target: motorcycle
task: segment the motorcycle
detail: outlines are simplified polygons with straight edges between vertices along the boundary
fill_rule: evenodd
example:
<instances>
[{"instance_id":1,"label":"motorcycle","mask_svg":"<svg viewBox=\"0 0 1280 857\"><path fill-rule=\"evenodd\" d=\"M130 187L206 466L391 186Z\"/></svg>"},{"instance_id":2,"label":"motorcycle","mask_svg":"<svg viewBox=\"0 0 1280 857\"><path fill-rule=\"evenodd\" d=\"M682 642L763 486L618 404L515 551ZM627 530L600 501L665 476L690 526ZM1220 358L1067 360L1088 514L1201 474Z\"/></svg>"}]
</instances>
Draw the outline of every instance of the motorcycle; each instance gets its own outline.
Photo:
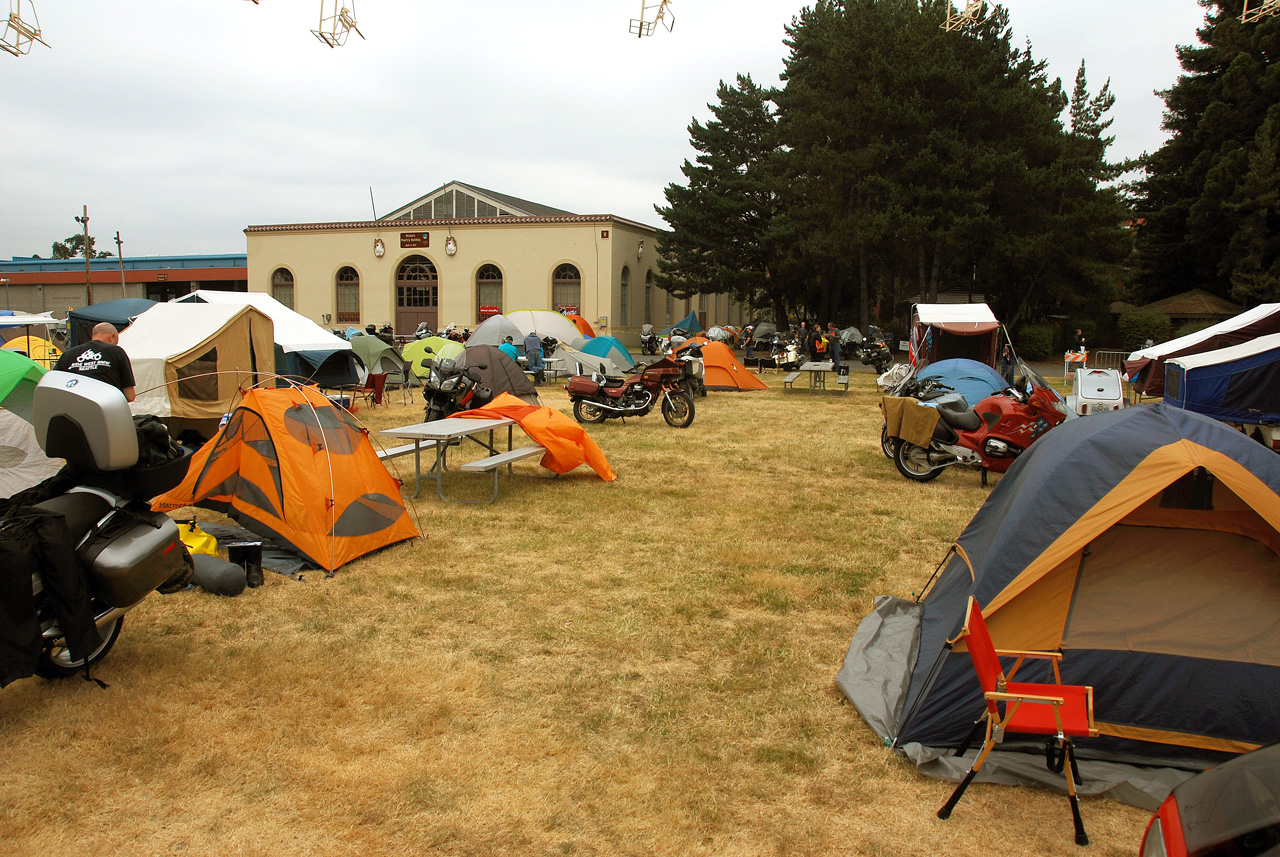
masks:
<instances>
[{"instance_id":1,"label":"motorcycle","mask_svg":"<svg viewBox=\"0 0 1280 857\"><path fill-rule=\"evenodd\" d=\"M668 357L664 357L649 365L638 364L635 373L624 379L610 378L603 372L572 376L564 387L572 402L575 419L581 423L601 423L610 418L640 417L646 415L659 403L664 418L671 427L684 428L692 424L695 416L694 400L684 389L682 383L689 368Z\"/></svg>"},{"instance_id":2,"label":"motorcycle","mask_svg":"<svg viewBox=\"0 0 1280 857\"><path fill-rule=\"evenodd\" d=\"M902 380L892 388L891 395L902 397L911 397L921 401L932 401L948 393L954 392L952 388L936 379L920 379L913 376ZM881 449L886 458L894 460L898 438L888 436L887 424L882 424L881 439Z\"/></svg>"},{"instance_id":3,"label":"motorcycle","mask_svg":"<svg viewBox=\"0 0 1280 857\"><path fill-rule=\"evenodd\" d=\"M892 353L887 343L876 328L872 327L868 331L877 335L869 336L857 345L857 351L860 362L864 365L873 365L877 375L884 374L894 362Z\"/></svg>"},{"instance_id":4,"label":"motorcycle","mask_svg":"<svg viewBox=\"0 0 1280 857\"><path fill-rule=\"evenodd\" d=\"M658 336L654 333L652 324L645 324L641 326L640 341L642 354L654 356L658 355Z\"/></svg>"},{"instance_id":5,"label":"motorcycle","mask_svg":"<svg viewBox=\"0 0 1280 857\"><path fill-rule=\"evenodd\" d=\"M962 396L950 392L926 403L937 409L939 417L929 446L925 449L899 437L894 449L895 466L903 476L916 482L926 482L935 478L947 467L959 464L981 468L984 486L987 472L1004 473L1018 456L1038 438L1067 418L1067 409L1060 396L1045 382L1028 369L1021 382L970 407Z\"/></svg>"},{"instance_id":6,"label":"motorcycle","mask_svg":"<svg viewBox=\"0 0 1280 857\"><path fill-rule=\"evenodd\" d=\"M434 333L428 322L420 322L416 327L414 335L415 340L433 337Z\"/></svg>"},{"instance_id":7,"label":"motorcycle","mask_svg":"<svg viewBox=\"0 0 1280 857\"><path fill-rule=\"evenodd\" d=\"M423 386L423 395L426 402L425 421L429 422L445 418L461 411L480 407L493 401L494 391L481 383L482 379L477 370L487 369L486 363L462 368L453 358L435 358Z\"/></svg>"},{"instance_id":8,"label":"motorcycle","mask_svg":"<svg viewBox=\"0 0 1280 857\"><path fill-rule=\"evenodd\" d=\"M677 363L681 366L682 372L681 386L692 401L695 396L705 397L707 393L705 382L705 366L702 360L703 354L701 346L695 345L681 350L676 358Z\"/></svg>"},{"instance_id":9,"label":"motorcycle","mask_svg":"<svg viewBox=\"0 0 1280 857\"><path fill-rule=\"evenodd\" d=\"M75 561L50 562L50 552L42 551L44 562L31 561L32 605L39 628L40 651L32 669L39 677L56 678L87 671L107 655L121 634L124 616L154 591L172 593L185 588L193 572L192 559L181 541L178 524L166 514L150 511L149 499L174 487L185 477L192 455L184 449L179 457L147 466L139 465L138 434L124 394L112 385L74 373L51 371L41 378L34 393L33 410L37 440L48 456L67 459L68 469L24 494L21 503L63 518ZM20 515L0 521L2 531L23 526ZM6 564L20 562L22 558L6 557ZM84 599L67 596L75 591L84 593Z\"/></svg>"}]
</instances>

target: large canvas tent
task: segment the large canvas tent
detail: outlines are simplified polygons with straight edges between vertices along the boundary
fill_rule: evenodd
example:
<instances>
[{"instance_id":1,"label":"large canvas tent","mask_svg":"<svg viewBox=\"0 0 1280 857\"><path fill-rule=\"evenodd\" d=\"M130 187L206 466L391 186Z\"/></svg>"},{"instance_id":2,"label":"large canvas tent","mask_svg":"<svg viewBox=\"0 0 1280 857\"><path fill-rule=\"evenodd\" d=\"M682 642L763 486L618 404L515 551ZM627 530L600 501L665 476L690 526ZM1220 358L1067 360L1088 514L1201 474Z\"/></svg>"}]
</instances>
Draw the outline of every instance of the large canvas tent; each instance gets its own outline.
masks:
<instances>
[{"instance_id":1,"label":"large canvas tent","mask_svg":"<svg viewBox=\"0 0 1280 857\"><path fill-rule=\"evenodd\" d=\"M271 374L275 362L272 320L250 305L191 303L162 303L151 307L120 335L120 345L130 357L136 381L137 398L130 406L135 414L151 414L164 418L175 436L188 427L208 438L222 417L233 408L241 390L257 384Z\"/></svg>"},{"instance_id":2,"label":"large canvas tent","mask_svg":"<svg viewBox=\"0 0 1280 857\"><path fill-rule=\"evenodd\" d=\"M311 387L250 389L219 433L196 453L183 483L155 500L154 508L164 512L195 504L228 514L246 528L289 547L329 572L367 553L419 535L401 500L399 483L387 472L363 430L348 413Z\"/></svg>"},{"instance_id":3,"label":"large canvas tent","mask_svg":"<svg viewBox=\"0 0 1280 857\"><path fill-rule=\"evenodd\" d=\"M253 307L272 320L273 325L275 373L295 379L309 381L323 388L333 388L353 385L360 381L359 365L350 343L282 304L272 296L262 292L238 292L214 290L197 290L174 300L175 303L203 303Z\"/></svg>"},{"instance_id":4,"label":"large canvas tent","mask_svg":"<svg viewBox=\"0 0 1280 857\"><path fill-rule=\"evenodd\" d=\"M1207 417L1157 404L1093 415L1058 426L1019 457L960 536L931 588L919 601L882 597L858 630L836 681L878 734L929 774L959 780L972 760L953 757L984 705L971 662L958 637L968 596L978 599L998 649L1060 651L1062 683L1092 685L1100 737L1076 741L1087 794L1112 789L1119 799L1152 807L1178 778L1153 774L1152 767L1195 769L1280 736L1280 707L1275 706L1275 688L1280 685L1280 636L1275 632L1280 600L1280 456ZM1022 783L1045 775L1042 743L1030 747L1009 738L983 768L978 779ZM1022 681L1053 681L1044 661L1018 671ZM1061 784L1060 774L1041 781Z\"/></svg>"},{"instance_id":5,"label":"large canvas tent","mask_svg":"<svg viewBox=\"0 0 1280 857\"><path fill-rule=\"evenodd\" d=\"M1227 348L1169 359L1165 364L1165 404L1198 412L1222 420L1245 424L1280 425L1280 332Z\"/></svg>"},{"instance_id":6,"label":"large canvas tent","mask_svg":"<svg viewBox=\"0 0 1280 857\"><path fill-rule=\"evenodd\" d=\"M1000 323L986 303L969 304L917 304L913 307L910 336L910 361L914 366L923 361L933 362L950 358L967 358L995 367Z\"/></svg>"},{"instance_id":7,"label":"large canvas tent","mask_svg":"<svg viewBox=\"0 0 1280 857\"><path fill-rule=\"evenodd\" d=\"M1247 342L1265 335L1280 333L1280 302L1260 305L1232 318L1191 334L1133 352L1123 363L1124 372L1136 392L1150 396L1163 396L1165 388L1165 362L1170 359L1219 349Z\"/></svg>"},{"instance_id":8,"label":"large canvas tent","mask_svg":"<svg viewBox=\"0 0 1280 857\"><path fill-rule=\"evenodd\" d=\"M110 322L120 333L130 326L137 317L155 305L156 301L143 298L120 298L97 303L71 310L67 317L67 330L68 346L73 347L89 341L92 337L92 330L95 325L102 322Z\"/></svg>"}]
</instances>

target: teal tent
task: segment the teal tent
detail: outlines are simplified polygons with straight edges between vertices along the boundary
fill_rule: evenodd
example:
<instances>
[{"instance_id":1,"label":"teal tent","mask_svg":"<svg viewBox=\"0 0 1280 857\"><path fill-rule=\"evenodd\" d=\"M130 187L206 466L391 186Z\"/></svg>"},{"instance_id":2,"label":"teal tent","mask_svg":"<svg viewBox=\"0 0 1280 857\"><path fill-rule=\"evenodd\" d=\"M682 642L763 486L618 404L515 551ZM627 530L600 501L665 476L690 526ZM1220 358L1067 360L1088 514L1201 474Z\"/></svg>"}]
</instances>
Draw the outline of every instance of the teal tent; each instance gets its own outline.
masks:
<instances>
[{"instance_id":1,"label":"teal tent","mask_svg":"<svg viewBox=\"0 0 1280 857\"><path fill-rule=\"evenodd\" d=\"M616 337L608 336L596 336L589 340L581 349L583 353L612 360L614 364L623 369L629 369L635 365L635 361L624 346Z\"/></svg>"},{"instance_id":2,"label":"teal tent","mask_svg":"<svg viewBox=\"0 0 1280 857\"><path fill-rule=\"evenodd\" d=\"M703 329L695 312L691 310L686 317L661 331L661 335L669 335L676 328L680 328L686 331L690 334L701 332Z\"/></svg>"}]
</instances>

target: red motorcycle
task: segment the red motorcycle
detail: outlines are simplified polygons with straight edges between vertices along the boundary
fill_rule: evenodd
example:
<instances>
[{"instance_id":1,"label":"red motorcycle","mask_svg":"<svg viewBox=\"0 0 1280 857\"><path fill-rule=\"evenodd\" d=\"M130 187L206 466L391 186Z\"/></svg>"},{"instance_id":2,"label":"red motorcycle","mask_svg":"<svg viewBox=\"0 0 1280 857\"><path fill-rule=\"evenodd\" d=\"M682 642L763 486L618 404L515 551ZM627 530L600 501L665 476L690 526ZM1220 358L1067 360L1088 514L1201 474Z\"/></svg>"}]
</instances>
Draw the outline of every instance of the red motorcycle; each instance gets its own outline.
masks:
<instances>
[{"instance_id":1,"label":"red motorcycle","mask_svg":"<svg viewBox=\"0 0 1280 857\"><path fill-rule=\"evenodd\" d=\"M664 418L671 427L686 428L693 422L695 415L694 401L682 387L686 373L692 372L689 366L665 357L649 365L638 364L635 373L623 379L607 377L604 372L572 376L564 387L572 402L575 419L582 423L601 423L607 419L645 416L659 403Z\"/></svg>"},{"instance_id":2,"label":"red motorcycle","mask_svg":"<svg viewBox=\"0 0 1280 857\"><path fill-rule=\"evenodd\" d=\"M1040 378L1029 372L1022 384L1010 387L998 394L989 396L970 408L962 396L951 393L920 404L937 409L939 417L928 449L901 439L896 440L894 458L897 469L906 478L919 482L927 482L937 477L946 468L957 464L982 468L984 485L987 472L1004 473L1016 458L1040 436L1067 418L1068 412L1063 398Z\"/></svg>"}]
</instances>

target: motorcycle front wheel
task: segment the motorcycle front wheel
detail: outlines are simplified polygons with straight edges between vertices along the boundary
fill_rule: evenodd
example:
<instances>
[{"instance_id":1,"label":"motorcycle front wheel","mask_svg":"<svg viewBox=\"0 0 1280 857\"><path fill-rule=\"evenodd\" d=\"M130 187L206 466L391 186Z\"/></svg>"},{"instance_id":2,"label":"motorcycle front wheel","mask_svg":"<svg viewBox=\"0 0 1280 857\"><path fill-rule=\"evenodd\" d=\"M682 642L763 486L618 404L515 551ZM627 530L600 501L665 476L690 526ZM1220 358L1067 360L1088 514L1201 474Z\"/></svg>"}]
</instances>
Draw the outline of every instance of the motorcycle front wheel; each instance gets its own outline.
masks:
<instances>
[{"instance_id":1,"label":"motorcycle front wheel","mask_svg":"<svg viewBox=\"0 0 1280 857\"><path fill-rule=\"evenodd\" d=\"M938 477L942 473L942 468L933 469L929 463L927 450L898 438L894 457L895 465L900 474L909 479L918 482L928 482Z\"/></svg>"},{"instance_id":2,"label":"motorcycle front wheel","mask_svg":"<svg viewBox=\"0 0 1280 857\"><path fill-rule=\"evenodd\" d=\"M573 408L574 418L581 423L602 423L606 418L606 411L595 403L585 399L579 399L574 401Z\"/></svg>"},{"instance_id":3,"label":"motorcycle front wheel","mask_svg":"<svg viewBox=\"0 0 1280 857\"><path fill-rule=\"evenodd\" d=\"M102 660L114 645L120 634L123 624L123 617L118 617L99 631L104 641L84 659L73 659L70 652L65 646L42 652L35 665L35 674L44 678L54 679L68 677L82 671L87 663L91 666Z\"/></svg>"},{"instance_id":4,"label":"motorcycle front wheel","mask_svg":"<svg viewBox=\"0 0 1280 857\"><path fill-rule=\"evenodd\" d=\"M661 409L664 418L669 425L676 428L686 428L694 421L695 413L695 406L692 398L682 391L673 391L663 397Z\"/></svg>"}]
</instances>

